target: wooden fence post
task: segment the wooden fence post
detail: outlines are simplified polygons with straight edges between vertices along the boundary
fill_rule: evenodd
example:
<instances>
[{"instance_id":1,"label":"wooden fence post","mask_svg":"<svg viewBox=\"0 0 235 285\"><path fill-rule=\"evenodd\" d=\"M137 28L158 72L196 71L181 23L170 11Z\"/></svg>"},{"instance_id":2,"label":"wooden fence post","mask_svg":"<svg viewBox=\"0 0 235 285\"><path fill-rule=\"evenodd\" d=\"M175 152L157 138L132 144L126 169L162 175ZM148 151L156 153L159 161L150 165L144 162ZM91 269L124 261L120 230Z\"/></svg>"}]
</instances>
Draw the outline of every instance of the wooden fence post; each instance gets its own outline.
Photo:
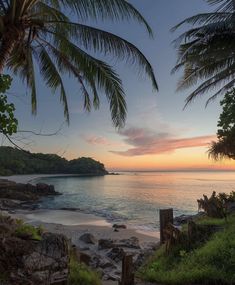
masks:
<instances>
[{"instance_id":1,"label":"wooden fence post","mask_svg":"<svg viewBox=\"0 0 235 285\"><path fill-rule=\"evenodd\" d=\"M134 275L133 260L133 256L131 255L126 255L123 257L122 266L122 272L121 281L120 285L134 285Z\"/></svg>"},{"instance_id":2,"label":"wooden fence post","mask_svg":"<svg viewBox=\"0 0 235 285\"><path fill-rule=\"evenodd\" d=\"M173 224L173 209L171 208L169 209L160 209L160 242L162 245L165 241L165 239L164 230L169 223Z\"/></svg>"}]
</instances>

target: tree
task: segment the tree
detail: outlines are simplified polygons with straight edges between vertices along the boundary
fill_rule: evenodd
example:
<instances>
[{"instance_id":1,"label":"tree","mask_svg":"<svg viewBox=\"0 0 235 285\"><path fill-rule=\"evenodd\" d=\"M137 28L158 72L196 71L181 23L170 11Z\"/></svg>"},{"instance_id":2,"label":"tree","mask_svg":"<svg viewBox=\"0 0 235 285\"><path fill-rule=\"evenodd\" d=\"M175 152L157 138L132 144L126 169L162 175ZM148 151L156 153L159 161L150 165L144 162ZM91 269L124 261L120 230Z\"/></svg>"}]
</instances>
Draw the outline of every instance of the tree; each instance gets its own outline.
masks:
<instances>
[{"instance_id":1,"label":"tree","mask_svg":"<svg viewBox=\"0 0 235 285\"><path fill-rule=\"evenodd\" d=\"M76 78L81 88L81 93L84 99L84 108L89 111L92 107L99 108L99 98L98 91L104 91L109 102L113 124L118 128L124 124L127 110L124 91L120 77L110 65L94 56L97 52L106 55L110 54L119 59L138 66L151 79L154 89L157 89L157 85L152 67L147 59L136 46L114 34L83 24L88 20L125 20L133 19L144 25L151 37L152 35L151 28L139 12L127 0L42 0L1 0L0 5L0 75L5 67L23 79L31 89L32 107L32 112L36 114L37 102L35 71L35 64L37 64L41 75L46 84L53 92L60 88L60 98L64 106L64 115L69 123L69 109L62 75L66 73ZM72 22L75 15L80 21Z\"/></svg>"},{"instance_id":2,"label":"tree","mask_svg":"<svg viewBox=\"0 0 235 285\"><path fill-rule=\"evenodd\" d=\"M197 88L186 98L186 105L194 100L199 95L205 94L209 91L213 91L215 93L208 99L207 104L219 95L223 95L233 87L235 83L235 0L205 0L212 5L216 5L215 11L210 13L202 13L186 19L173 28L174 31L185 24L194 26L192 28L182 34L176 39L175 43L178 50L178 60L173 72L173 73L183 68L183 76L178 85L178 90L186 89L195 85L198 84Z\"/></svg>"},{"instance_id":3,"label":"tree","mask_svg":"<svg viewBox=\"0 0 235 285\"><path fill-rule=\"evenodd\" d=\"M8 75L0 75L0 135L1 133L6 136L11 135L17 132L18 121L17 120L14 115L15 108L13 104L9 104L7 101L7 96L5 95L6 91L10 88L12 80L12 78Z\"/></svg>"},{"instance_id":4,"label":"tree","mask_svg":"<svg viewBox=\"0 0 235 285\"><path fill-rule=\"evenodd\" d=\"M212 143L209 150L209 157L210 157L216 160L227 158L230 159L235 159L235 88L231 91L227 92L224 98L221 102L221 107L222 105L223 109L218 122L218 128L217 135L218 141L216 142L212 142Z\"/></svg>"}]
</instances>

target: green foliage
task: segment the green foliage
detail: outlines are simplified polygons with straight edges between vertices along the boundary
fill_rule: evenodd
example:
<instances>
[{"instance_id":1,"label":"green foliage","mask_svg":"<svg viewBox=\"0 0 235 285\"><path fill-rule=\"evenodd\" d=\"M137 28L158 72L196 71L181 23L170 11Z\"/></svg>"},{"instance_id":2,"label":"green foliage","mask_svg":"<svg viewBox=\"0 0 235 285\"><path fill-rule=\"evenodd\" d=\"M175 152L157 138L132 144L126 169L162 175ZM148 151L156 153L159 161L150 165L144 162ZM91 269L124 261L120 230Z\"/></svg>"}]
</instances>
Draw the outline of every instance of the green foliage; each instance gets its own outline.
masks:
<instances>
[{"instance_id":1,"label":"green foliage","mask_svg":"<svg viewBox=\"0 0 235 285\"><path fill-rule=\"evenodd\" d=\"M103 164L90 158L81 158L69 161L57 155L53 154L32 153L19 150L15 148L7 147L0 147L0 175L27 174L71 174L94 175L103 175L108 173L105 169Z\"/></svg>"},{"instance_id":2,"label":"green foliage","mask_svg":"<svg viewBox=\"0 0 235 285\"><path fill-rule=\"evenodd\" d=\"M69 279L68 284L71 285L101 285L101 282L99 277L97 273L93 271L91 271L88 267L83 264L79 264L73 257L71 257L70 264Z\"/></svg>"},{"instance_id":3,"label":"green foliage","mask_svg":"<svg viewBox=\"0 0 235 285\"><path fill-rule=\"evenodd\" d=\"M31 239L38 240L38 241L42 239L41 234L42 236L42 227L38 227L38 228L28 224L23 224L25 223L18 225L15 231L15 235L20 237L26 235L30 237Z\"/></svg>"},{"instance_id":4,"label":"green foliage","mask_svg":"<svg viewBox=\"0 0 235 285\"><path fill-rule=\"evenodd\" d=\"M175 247L172 252L168 255L165 254L164 245L157 251L155 255L144 268L142 268L138 274L143 279L147 281L168 284L234 284L235 280L235 215L228 216L228 221L222 220L225 228L223 231L215 233L209 240L203 244L200 244L192 250L186 249L184 245ZM207 221L217 224L219 220L211 219ZM206 218L203 218L205 223Z\"/></svg>"},{"instance_id":5,"label":"green foliage","mask_svg":"<svg viewBox=\"0 0 235 285\"><path fill-rule=\"evenodd\" d=\"M0 133L2 133L6 135L11 135L17 132L18 121L17 120L14 115L14 113L15 109L14 104L9 104L7 101L7 97L8 96L4 95L11 85L12 79L9 75L0 75Z\"/></svg>"},{"instance_id":6,"label":"green foliage","mask_svg":"<svg viewBox=\"0 0 235 285\"><path fill-rule=\"evenodd\" d=\"M151 37L152 35L151 28L143 17L132 4L125 0L71 0L55 1L31 0L23 1L9 0L0 2L0 70L6 67L25 81L31 90L32 112L36 114L37 106L37 94L35 70L35 63L39 63L37 67L43 80L53 93L59 91L60 99L63 104L65 117L69 122L69 110L66 90L63 79L64 73L74 78L78 85L77 91L82 98L85 111L90 111L92 107L98 108L100 103L98 91L104 94L109 102L112 120L115 127L122 127L125 121L127 109L122 81L112 66L105 62L100 60L100 56L112 56L119 60L134 66L149 77L155 90L158 88L152 67L147 59L137 47L126 40L109 32L87 25L88 22L109 20L120 21L133 19L144 26Z\"/></svg>"},{"instance_id":7,"label":"green foliage","mask_svg":"<svg viewBox=\"0 0 235 285\"><path fill-rule=\"evenodd\" d=\"M197 200L199 208L204 210L208 217L217 218L222 218L226 217L227 212L226 214L227 204L230 202L235 202L235 193L234 191L229 194L224 193L220 193L216 195L216 191L215 193L214 191L209 199L205 194L202 199Z\"/></svg>"},{"instance_id":8,"label":"green foliage","mask_svg":"<svg viewBox=\"0 0 235 285\"><path fill-rule=\"evenodd\" d=\"M235 90L233 87L233 89L225 94L224 98L221 102L221 107L222 105L223 109L218 122L218 128L217 135L218 141L216 142L212 142L211 146L209 150L209 156L216 160L225 158L234 159L235 159Z\"/></svg>"},{"instance_id":9,"label":"green foliage","mask_svg":"<svg viewBox=\"0 0 235 285\"><path fill-rule=\"evenodd\" d=\"M234 19L235 13L235 7L234 0L205 0L216 7L210 12L202 12L186 19L173 28L173 30L177 29L183 25L187 28L174 42L178 51L178 58L177 63L173 71L183 70L183 75L178 84L178 90L188 89L196 85L196 89L186 98L186 105L191 102L197 97L204 94L206 95L213 91L213 95L208 99L207 103L214 99L219 95L223 95L234 86L234 80L235 68L233 51L235 47L235 33L234 35L235 23Z\"/></svg>"}]
</instances>

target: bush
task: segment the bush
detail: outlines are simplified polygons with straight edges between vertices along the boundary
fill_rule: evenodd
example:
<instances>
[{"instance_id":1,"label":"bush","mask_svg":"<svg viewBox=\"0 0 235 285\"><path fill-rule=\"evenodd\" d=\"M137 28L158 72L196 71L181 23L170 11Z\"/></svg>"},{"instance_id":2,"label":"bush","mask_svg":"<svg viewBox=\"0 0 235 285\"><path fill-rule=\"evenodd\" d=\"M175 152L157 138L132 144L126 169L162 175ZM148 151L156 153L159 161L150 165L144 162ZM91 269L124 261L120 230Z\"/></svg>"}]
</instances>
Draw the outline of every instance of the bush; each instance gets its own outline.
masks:
<instances>
[{"instance_id":1,"label":"bush","mask_svg":"<svg viewBox=\"0 0 235 285\"><path fill-rule=\"evenodd\" d=\"M99 276L96 272L92 271L86 266L84 264L80 264L74 259L76 258L71 257L70 264L69 284L70 285L101 285L101 282Z\"/></svg>"},{"instance_id":2,"label":"bush","mask_svg":"<svg viewBox=\"0 0 235 285\"><path fill-rule=\"evenodd\" d=\"M18 221L18 226L15 231L15 235L20 237L25 236L27 236L31 238L32 239L37 240L41 240L42 238L41 236L42 232L42 228L41 226L37 228L31 225L27 224L23 224L19 222Z\"/></svg>"}]
</instances>

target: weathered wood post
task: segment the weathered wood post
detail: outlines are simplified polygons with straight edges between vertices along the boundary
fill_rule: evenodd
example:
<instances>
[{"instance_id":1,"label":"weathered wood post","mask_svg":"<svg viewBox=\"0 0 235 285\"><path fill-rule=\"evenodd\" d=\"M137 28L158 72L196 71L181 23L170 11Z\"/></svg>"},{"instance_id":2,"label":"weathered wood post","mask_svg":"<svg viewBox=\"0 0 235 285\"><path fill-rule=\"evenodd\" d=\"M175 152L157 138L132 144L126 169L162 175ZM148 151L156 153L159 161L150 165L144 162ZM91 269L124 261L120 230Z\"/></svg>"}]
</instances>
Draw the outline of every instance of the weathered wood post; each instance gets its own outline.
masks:
<instances>
[{"instance_id":1,"label":"weathered wood post","mask_svg":"<svg viewBox=\"0 0 235 285\"><path fill-rule=\"evenodd\" d=\"M126 255L123 257L122 264L122 273L120 285L134 285L134 275L133 260L133 256L131 255Z\"/></svg>"},{"instance_id":2,"label":"weathered wood post","mask_svg":"<svg viewBox=\"0 0 235 285\"><path fill-rule=\"evenodd\" d=\"M160 218L160 242L162 245L165 241L165 239L164 230L169 223L173 224L173 209L171 208L169 209L160 209L160 214L159 212Z\"/></svg>"}]
</instances>

